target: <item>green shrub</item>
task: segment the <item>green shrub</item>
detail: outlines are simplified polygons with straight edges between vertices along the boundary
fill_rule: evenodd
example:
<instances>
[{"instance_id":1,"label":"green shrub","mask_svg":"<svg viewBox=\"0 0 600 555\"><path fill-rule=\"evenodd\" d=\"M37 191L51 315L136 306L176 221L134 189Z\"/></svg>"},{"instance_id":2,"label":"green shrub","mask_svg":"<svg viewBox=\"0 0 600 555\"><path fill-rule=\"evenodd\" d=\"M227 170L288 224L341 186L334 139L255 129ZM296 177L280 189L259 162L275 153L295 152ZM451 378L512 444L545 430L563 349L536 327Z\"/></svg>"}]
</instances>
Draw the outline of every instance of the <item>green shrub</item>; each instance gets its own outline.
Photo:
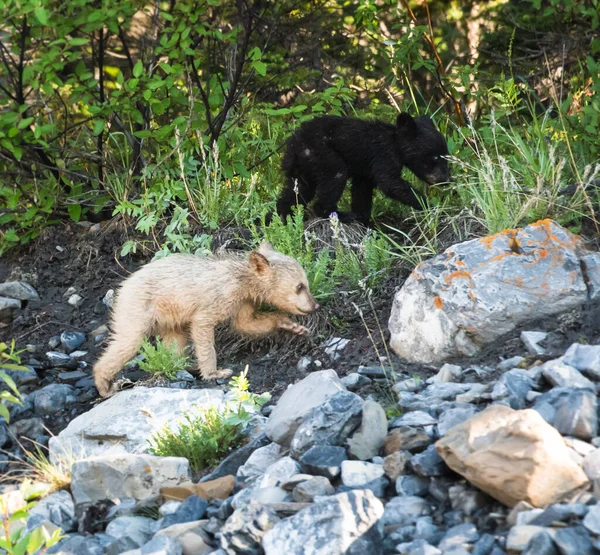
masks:
<instances>
[{"instance_id":1,"label":"green shrub","mask_svg":"<svg viewBox=\"0 0 600 555\"><path fill-rule=\"evenodd\" d=\"M138 361L139 368L154 375L159 375L171 380L175 378L177 372L185 369L190 359L188 355L180 353L177 345L164 345L160 337L156 337L156 346L152 345L149 340L145 339L140 350L143 360Z\"/></svg>"},{"instance_id":2,"label":"green shrub","mask_svg":"<svg viewBox=\"0 0 600 555\"><path fill-rule=\"evenodd\" d=\"M10 415L5 403L10 403L22 405L21 395L13 379L7 373L2 371L2 369L14 371L31 371L20 364L19 352L15 352L15 342L13 341L10 346L0 341L0 381L2 381L8 386L11 391L0 391L0 417L3 417L8 423L10 419Z\"/></svg>"},{"instance_id":3,"label":"green shrub","mask_svg":"<svg viewBox=\"0 0 600 555\"><path fill-rule=\"evenodd\" d=\"M50 548L56 544L65 537L60 528L56 530L51 534L42 526L35 529L29 532L25 532L24 523L25 519L29 518L29 510L37 504L35 502L29 503L22 509L16 511L11 515L9 515L7 506L0 496L0 517L2 526L0 528L0 548L8 555L43 555Z\"/></svg>"},{"instance_id":4,"label":"green shrub","mask_svg":"<svg viewBox=\"0 0 600 555\"><path fill-rule=\"evenodd\" d=\"M217 465L229 452L242 445L244 440L243 432L245 426L250 420L253 412L259 409L271 397L267 392L259 396L248 391L249 383L246 376L248 368L239 376L232 378L230 385L232 398L222 407L194 408L185 412L173 428L167 425L153 434L149 441L151 453L160 456L176 456L188 458L192 470L197 471Z\"/></svg>"}]
</instances>

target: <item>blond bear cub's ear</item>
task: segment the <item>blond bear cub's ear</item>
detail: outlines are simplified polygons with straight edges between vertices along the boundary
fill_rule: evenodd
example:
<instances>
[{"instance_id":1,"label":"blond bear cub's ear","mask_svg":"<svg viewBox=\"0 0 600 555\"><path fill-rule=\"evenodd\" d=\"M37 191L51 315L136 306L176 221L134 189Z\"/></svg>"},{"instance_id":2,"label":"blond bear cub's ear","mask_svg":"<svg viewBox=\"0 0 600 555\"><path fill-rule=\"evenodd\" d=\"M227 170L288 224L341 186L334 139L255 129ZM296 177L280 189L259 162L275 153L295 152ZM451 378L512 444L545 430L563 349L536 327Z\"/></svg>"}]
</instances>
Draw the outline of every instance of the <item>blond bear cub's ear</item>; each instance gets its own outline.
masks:
<instances>
[{"instance_id":1,"label":"blond bear cub's ear","mask_svg":"<svg viewBox=\"0 0 600 555\"><path fill-rule=\"evenodd\" d=\"M270 270L270 263L262 254L257 251L252 251L249 256L250 268L257 274L262 275Z\"/></svg>"},{"instance_id":2,"label":"blond bear cub's ear","mask_svg":"<svg viewBox=\"0 0 600 555\"><path fill-rule=\"evenodd\" d=\"M262 241L258 249L258 252L265 254L269 254L270 253L275 252L271 244L267 241Z\"/></svg>"}]
</instances>

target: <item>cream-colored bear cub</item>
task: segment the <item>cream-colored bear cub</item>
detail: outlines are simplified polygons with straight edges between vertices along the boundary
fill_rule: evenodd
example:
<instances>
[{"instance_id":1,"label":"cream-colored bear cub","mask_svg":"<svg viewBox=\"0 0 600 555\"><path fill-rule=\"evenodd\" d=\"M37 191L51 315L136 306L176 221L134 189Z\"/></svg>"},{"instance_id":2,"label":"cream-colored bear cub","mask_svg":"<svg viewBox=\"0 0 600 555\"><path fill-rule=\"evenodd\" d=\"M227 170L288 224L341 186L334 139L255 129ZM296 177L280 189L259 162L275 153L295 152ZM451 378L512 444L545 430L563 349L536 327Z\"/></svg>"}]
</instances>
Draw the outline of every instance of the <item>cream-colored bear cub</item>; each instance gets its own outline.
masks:
<instances>
[{"instance_id":1,"label":"cream-colored bear cub","mask_svg":"<svg viewBox=\"0 0 600 555\"><path fill-rule=\"evenodd\" d=\"M104 397L109 395L115 375L138 351L145 337L158 335L166 342L175 343L180 350L184 350L189 334L193 343L199 371L204 379L229 378L231 370L217 370L214 342L214 328L219 323L230 320L234 329L243 334L259 336L281 329L302 335L309 331L303 326L294 322L281 312L260 313L256 310L261 303L268 303L285 312L298 315L310 314L319 307L310 292L305 272L296 260L277 252L267 243L262 243L260 248L246 256L226 255L203 258L185 254L174 254L147 264L124 281L115 299L112 317L112 333L109 345L94 367L94 379L100 395Z\"/></svg>"}]
</instances>

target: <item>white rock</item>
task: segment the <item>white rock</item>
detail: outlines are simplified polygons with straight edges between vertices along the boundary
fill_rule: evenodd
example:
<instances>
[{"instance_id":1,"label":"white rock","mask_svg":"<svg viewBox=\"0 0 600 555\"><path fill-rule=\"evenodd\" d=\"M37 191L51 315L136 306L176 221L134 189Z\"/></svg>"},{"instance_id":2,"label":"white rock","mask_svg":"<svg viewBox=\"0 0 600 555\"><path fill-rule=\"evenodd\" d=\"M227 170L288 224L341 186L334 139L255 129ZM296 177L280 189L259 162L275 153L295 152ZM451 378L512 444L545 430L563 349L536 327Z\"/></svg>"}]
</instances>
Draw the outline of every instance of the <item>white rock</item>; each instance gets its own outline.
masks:
<instances>
[{"instance_id":1,"label":"white rock","mask_svg":"<svg viewBox=\"0 0 600 555\"><path fill-rule=\"evenodd\" d=\"M436 375L431 377L427 379L427 383L429 384L437 382L458 382L462 375L462 368L459 366L446 363L440 369Z\"/></svg>"},{"instance_id":2,"label":"white rock","mask_svg":"<svg viewBox=\"0 0 600 555\"><path fill-rule=\"evenodd\" d=\"M128 390L122 391L71 421L67 427L56 436L51 437L49 442L50 458L54 464L71 457L77 459L114 454L134 453L139 454L148 452L149 446L148 441L153 431L161 428L167 423L174 430L184 411L197 407L219 406L223 398L223 392L219 390L178 390L163 388L136 387Z\"/></svg>"},{"instance_id":3,"label":"white rock","mask_svg":"<svg viewBox=\"0 0 600 555\"><path fill-rule=\"evenodd\" d=\"M584 388L589 389L595 392L595 385L577 370L567 365L560 359L555 359L544 363L541 367L542 374L553 386L560 387L565 387Z\"/></svg>"},{"instance_id":4,"label":"white rock","mask_svg":"<svg viewBox=\"0 0 600 555\"><path fill-rule=\"evenodd\" d=\"M349 344L349 339L335 337L326 341L323 345L325 352L332 360L336 360L340 358L341 354L339 353Z\"/></svg>"},{"instance_id":5,"label":"white rock","mask_svg":"<svg viewBox=\"0 0 600 555\"><path fill-rule=\"evenodd\" d=\"M262 544L266 555L361 555L383 553L383 506L370 490L358 490L325 498L300 511L291 517L281 520L265 534Z\"/></svg>"},{"instance_id":6,"label":"white rock","mask_svg":"<svg viewBox=\"0 0 600 555\"><path fill-rule=\"evenodd\" d=\"M73 463L71 470L72 480L71 489L76 504L117 498L121 499L126 498L143 499L160 494L160 487L171 486L176 486L191 479L189 461L182 457L158 457L150 455L123 454L84 459Z\"/></svg>"},{"instance_id":7,"label":"white rock","mask_svg":"<svg viewBox=\"0 0 600 555\"><path fill-rule=\"evenodd\" d=\"M522 331L520 337L527 351L532 355L537 356L542 355L546 353L546 349L540 346L539 344L546 339L548 334L544 332L534 331Z\"/></svg>"},{"instance_id":8,"label":"white rock","mask_svg":"<svg viewBox=\"0 0 600 555\"><path fill-rule=\"evenodd\" d=\"M361 461L353 461L347 460L342 462L341 469L342 482L345 486L354 487L359 487L364 485L383 476L384 476L384 470L382 465L375 464Z\"/></svg>"},{"instance_id":9,"label":"white rock","mask_svg":"<svg viewBox=\"0 0 600 555\"><path fill-rule=\"evenodd\" d=\"M389 323L391 348L401 357L412 362L429 363L442 361L455 356L472 356L525 321L549 316L581 305L588 300L588 291L579 260L586 252L581 239L550 220L544 220L521 229L504 231L493 236L469 241L452 246L442 254L419 264L395 296Z\"/></svg>"},{"instance_id":10,"label":"white rock","mask_svg":"<svg viewBox=\"0 0 600 555\"><path fill-rule=\"evenodd\" d=\"M83 299L84 298L77 294L72 294L68 299L68 304L75 307L79 306L83 300Z\"/></svg>"},{"instance_id":11,"label":"white rock","mask_svg":"<svg viewBox=\"0 0 600 555\"><path fill-rule=\"evenodd\" d=\"M277 443L272 443L254 451L247 460L245 464L239 467L237 474L238 480L245 484L251 484L264 474L267 468L278 460L282 458L281 448Z\"/></svg>"}]
</instances>

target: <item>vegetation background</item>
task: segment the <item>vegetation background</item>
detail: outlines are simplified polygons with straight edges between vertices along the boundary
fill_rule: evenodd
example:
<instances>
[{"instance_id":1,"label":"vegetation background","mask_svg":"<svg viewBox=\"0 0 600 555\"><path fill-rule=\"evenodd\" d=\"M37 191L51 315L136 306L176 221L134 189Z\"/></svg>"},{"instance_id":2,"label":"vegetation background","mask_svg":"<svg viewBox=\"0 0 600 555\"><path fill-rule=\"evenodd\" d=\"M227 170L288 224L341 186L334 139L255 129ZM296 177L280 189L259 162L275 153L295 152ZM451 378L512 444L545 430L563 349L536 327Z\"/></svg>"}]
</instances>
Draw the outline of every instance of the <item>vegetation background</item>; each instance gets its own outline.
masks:
<instances>
[{"instance_id":1,"label":"vegetation background","mask_svg":"<svg viewBox=\"0 0 600 555\"><path fill-rule=\"evenodd\" d=\"M297 257L307 268L314 291L323 301L338 287L367 290L386 276L391 265L401 260L411 266L448 243L549 217L577 231L596 233L600 141L599 0L392 1L384 0L175 0L150 2L138 0L2 0L0 31L0 253L34 239L45 226L64 221L97 221L119 215L131 236L120 253L209 252L215 231L230 227L250 245L266 236L276 247ZM379 231L343 227L334 220L304 225L301 214L292 222L261 225L283 182L278 163L287 137L301 122L321 114L341 114L392 121L399 110L430 114L450 142L453 185L428 191L429 204L419 213L378 196L374 209Z\"/></svg>"}]
</instances>

